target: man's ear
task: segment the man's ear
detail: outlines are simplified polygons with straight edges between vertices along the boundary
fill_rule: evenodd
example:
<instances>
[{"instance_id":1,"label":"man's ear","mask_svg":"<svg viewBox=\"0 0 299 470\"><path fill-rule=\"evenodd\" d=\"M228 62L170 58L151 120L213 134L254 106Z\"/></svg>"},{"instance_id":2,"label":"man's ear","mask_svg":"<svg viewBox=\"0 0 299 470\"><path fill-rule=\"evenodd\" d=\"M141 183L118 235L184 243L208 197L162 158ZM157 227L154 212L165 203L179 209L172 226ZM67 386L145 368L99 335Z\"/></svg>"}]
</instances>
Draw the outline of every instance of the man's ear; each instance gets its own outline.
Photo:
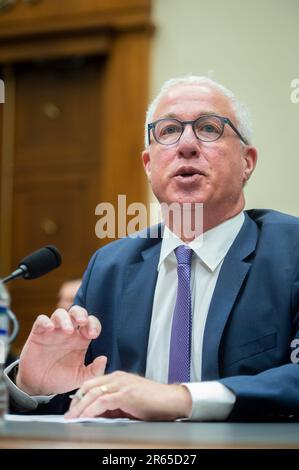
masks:
<instances>
[{"instance_id":1,"label":"man's ear","mask_svg":"<svg viewBox=\"0 0 299 470\"><path fill-rule=\"evenodd\" d=\"M258 156L256 148L252 146L246 146L243 151L244 165L243 180L245 184L249 179L255 168L257 161Z\"/></svg>"},{"instance_id":2,"label":"man's ear","mask_svg":"<svg viewBox=\"0 0 299 470\"><path fill-rule=\"evenodd\" d=\"M145 171L146 174L149 182L151 181L151 165L149 152L147 149L143 151L141 156L142 158L143 164Z\"/></svg>"}]
</instances>

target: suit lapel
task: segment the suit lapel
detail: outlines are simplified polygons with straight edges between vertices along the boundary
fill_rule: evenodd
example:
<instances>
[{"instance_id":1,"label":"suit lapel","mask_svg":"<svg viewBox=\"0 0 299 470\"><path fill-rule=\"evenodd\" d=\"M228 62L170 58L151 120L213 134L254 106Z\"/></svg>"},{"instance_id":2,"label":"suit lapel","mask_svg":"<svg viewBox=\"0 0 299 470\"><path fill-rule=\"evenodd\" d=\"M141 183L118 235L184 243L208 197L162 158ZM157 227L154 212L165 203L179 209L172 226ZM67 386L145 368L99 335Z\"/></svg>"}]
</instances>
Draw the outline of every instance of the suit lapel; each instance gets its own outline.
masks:
<instances>
[{"instance_id":1,"label":"suit lapel","mask_svg":"<svg viewBox=\"0 0 299 470\"><path fill-rule=\"evenodd\" d=\"M122 294L121 316L118 331L118 347L122 370L143 374L145 373L147 349L155 287L157 278L157 267L159 259L161 246L161 240L154 245L142 252L140 262L128 266L125 274L123 296Z\"/></svg>"},{"instance_id":2,"label":"suit lapel","mask_svg":"<svg viewBox=\"0 0 299 470\"><path fill-rule=\"evenodd\" d=\"M251 266L251 262L245 260L255 249L258 236L258 230L257 226L245 212L245 221L239 233L224 260L215 288L210 306L204 333L202 361L202 380L214 380L219 378L218 352L221 338L227 321L235 302L241 287Z\"/></svg>"}]
</instances>

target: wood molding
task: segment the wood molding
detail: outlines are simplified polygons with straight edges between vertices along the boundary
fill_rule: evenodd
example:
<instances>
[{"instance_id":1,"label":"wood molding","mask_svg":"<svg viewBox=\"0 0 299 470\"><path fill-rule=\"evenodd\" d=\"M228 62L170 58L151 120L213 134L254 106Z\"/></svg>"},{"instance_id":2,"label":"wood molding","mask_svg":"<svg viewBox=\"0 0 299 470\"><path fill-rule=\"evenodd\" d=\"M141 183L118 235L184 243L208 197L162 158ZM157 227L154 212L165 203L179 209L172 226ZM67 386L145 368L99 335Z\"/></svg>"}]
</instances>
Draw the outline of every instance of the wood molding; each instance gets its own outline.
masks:
<instances>
[{"instance_id":1,"label":"wood molding","mask_svg":"<svg viewBox=\"0 0 299 470\"><path fill-rule=\"evenodd\" d=\"M39 59L52 59L61 58L69 56L88 55L98 55L107 54L111 40L109 32L100 32L93 33L63 34L42 37L37 41L36 37L27 38L21 41L8 41L0 43L0 63L4 64L7 63Z\"/></svg>"},{"instance_id":2,"label":"wood molding","mask_svg":"<svg viewBox=\"0 0 299 470\"><path fill-rule=\"evenodd\" d=\"M15 7L0 13L0 39L7 39L19 36L29 36L51 32L56 33L60 31L70 31L95 28L120 30L137 29L135 28L143 29L149 25L150 11L150 0L74 0L70 1L54 0L42 0L36 4L28 5L21 3L17 3Z\"/></svg>"}]
</instances>

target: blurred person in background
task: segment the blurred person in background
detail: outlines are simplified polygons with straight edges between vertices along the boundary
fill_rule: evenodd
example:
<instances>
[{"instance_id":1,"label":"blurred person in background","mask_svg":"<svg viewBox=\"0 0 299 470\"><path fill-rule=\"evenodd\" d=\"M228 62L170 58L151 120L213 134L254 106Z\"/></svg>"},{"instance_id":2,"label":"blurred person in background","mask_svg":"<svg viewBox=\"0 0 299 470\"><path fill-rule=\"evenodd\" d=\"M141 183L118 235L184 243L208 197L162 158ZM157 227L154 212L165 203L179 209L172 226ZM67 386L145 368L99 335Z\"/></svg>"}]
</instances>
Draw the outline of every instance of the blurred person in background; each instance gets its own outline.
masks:
<instances>
[{"instance_id":1,"label":"blurred person in background","mask_svg":"<svg viewBox=\"0 0 299 470\"><path fill-rule=\"evenodd\" d=\"M58 295L57 308L61 308L67 310L73 305L75 296L76 296L77 292L78 291L82 281L81 279L72 279L74 280L69 280L64 282L61 286L59 290Z\"/></svg>"}]
</instances>

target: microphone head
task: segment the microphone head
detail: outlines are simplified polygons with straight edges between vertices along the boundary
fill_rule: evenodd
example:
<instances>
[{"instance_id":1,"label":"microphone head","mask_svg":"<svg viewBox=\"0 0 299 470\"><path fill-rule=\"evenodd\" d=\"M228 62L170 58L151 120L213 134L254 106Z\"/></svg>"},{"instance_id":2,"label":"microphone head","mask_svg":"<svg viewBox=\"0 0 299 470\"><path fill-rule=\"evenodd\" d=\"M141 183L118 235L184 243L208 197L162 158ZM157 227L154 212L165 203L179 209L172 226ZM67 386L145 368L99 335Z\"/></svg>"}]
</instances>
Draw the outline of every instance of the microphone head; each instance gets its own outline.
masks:
<instances>
[{"instance_id":1,"label":"microphone head","mask_svg":"<svg viewBox=\"0 0 299 470\"><path fill-rule=\"evenodd\" d=\"M23 277L26 279L34 279L46 274L52 270L60 266L61 262L61 256L58 250L55 246L49 245L38 250L27 256L20 262L18 267L24 271Z\"/></svg>"}]
</instances>

